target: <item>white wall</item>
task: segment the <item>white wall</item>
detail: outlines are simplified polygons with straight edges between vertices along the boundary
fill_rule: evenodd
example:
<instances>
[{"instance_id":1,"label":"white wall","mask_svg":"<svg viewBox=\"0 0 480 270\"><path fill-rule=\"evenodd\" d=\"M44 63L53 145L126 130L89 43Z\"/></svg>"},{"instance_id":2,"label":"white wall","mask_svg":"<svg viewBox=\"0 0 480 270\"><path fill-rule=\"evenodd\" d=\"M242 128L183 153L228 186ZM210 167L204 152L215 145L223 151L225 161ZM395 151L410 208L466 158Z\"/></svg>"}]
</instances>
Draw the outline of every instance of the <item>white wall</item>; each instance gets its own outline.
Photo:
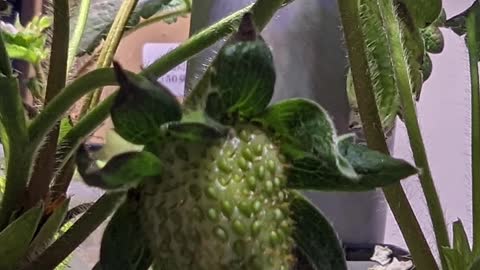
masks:
<instances>
[{"instance_id":1,"label":"white wall","mask_svg":"<svg viewBox=\"0 0 480 270\"><path fill-rule=\"evenodd\" d=\"M426 82L418 109L423 135L425 141L432 172L442 202L450 234L452 222L459 218L463 221L468 233L471 233L471 198L470 183L471 179L470 164L470 97L468 57L464 41L450 30L443 30L445 41L445 51L439 55L432 55L434 68L431 78ZM404 186L427 236L427 239L433 248L435 246L433 232L424 200L417 177L404 181ZM395 156L408 160L413 162L409 144L404 125L400 122L396 136ZM387 223L386 242L406 247L394 219L390 213ZM444 0L444 5L448 18L461 12L471 5L472 0Z\"/></svg>"}]
</instances>

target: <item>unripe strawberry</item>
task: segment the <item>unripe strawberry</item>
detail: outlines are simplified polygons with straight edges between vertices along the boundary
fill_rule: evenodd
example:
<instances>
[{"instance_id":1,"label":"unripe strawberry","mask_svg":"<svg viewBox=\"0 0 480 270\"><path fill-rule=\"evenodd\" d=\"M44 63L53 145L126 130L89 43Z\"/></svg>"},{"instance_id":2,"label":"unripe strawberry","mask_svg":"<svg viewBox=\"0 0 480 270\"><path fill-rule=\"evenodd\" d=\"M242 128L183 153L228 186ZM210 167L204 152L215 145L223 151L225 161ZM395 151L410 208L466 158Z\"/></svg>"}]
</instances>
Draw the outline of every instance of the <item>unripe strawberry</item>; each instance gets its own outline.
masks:
<instances>
[{"instance_id":1,"label":"unripe strawberry","mask_svg":"<svg viewBox=\"0 0 480 270\"><path fill-rule=\"evenodd\" d=\"M293 241L291 236L292 224L289 208L289 192L286 188L285 161L281 156L278 149L262 131L252 126L240 126L226 138L206 143L194 143L183 140L170 141L160 146L159 155L166 166L161 178L156 181L149 181L142 189L141 216L146 230L151 236L150 240L153 255L164 269L234 269L285 270L290 269L294 260L292 255Z\"/></svg>"}]
</instances>

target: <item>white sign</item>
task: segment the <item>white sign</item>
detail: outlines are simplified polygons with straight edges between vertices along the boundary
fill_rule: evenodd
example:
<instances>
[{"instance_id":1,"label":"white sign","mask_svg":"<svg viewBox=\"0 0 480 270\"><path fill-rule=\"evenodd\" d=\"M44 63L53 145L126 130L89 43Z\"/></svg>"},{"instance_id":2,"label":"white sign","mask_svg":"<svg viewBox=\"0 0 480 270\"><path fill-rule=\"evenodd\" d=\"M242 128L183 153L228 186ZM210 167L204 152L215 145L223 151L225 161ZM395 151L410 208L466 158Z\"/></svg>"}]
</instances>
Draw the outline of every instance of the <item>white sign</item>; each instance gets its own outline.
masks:
<instances>
[{"instance_id":1,"label":"white sign","mask_svg":"<svg viewBox=\"0 0 480 270\"><path fill-rule=\"evenodd\" d=\"M184 97L185 85L186 61L176 67L166 74L157 80L169 89L172 93L178 97ZM143 48L143 66L146 67L161 57L177 47L180 43L146 43Z\"/></svg>"}]
</instances>

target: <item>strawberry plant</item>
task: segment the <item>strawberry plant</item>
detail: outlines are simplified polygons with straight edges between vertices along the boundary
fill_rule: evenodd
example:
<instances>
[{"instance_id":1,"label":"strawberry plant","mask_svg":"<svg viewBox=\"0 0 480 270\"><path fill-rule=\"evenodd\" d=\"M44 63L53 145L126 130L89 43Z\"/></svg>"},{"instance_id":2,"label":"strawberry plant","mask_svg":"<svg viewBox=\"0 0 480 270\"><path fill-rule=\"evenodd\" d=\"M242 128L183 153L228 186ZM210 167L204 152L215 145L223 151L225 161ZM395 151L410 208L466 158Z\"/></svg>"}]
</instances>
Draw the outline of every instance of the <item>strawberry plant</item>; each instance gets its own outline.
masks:
<instances>
[{"instance_id":1,"label":"strawberry plant","mask_svg":"<svg viewBox=\"0 0 480 270\"><path fill-rule=\"evenodd\" d=\"M191 1L134 1L56 0L51 3L52 16L38 17L25 27L2 25L0 39L0 138L5 154L5 173L0 176L0 269L61 269L70 254L102 223L111 216L102 238L99 261L93 269L295 269L301 259L313 269L347 269L341 241L328 220L302 195L305 190L359 192L381 188L400 227L417 269L477 269L480 236L477 195L474 191L474 234L471 248L461 222L455 223L452 246L430 170L415 109L415 101L420 100L423 83L430 75L432 67L429 54L441 52L444 44L440 28L447 27L462 35L466 33L471 62L472 94L472 153L473 191L479 186L478 170L478 92L477 1L468 11L447 20L440 0L402 0L388 1L338 0L349 61L348 92L358 129L364 133L368 145L360 144L354 134L338 135L327 112L314 101L298 98L271 103L276 79L275 62L270 49L260 33L277 11L293 1L259 0L194 35L178 47L137 74L124 69L112 59L122 37L143 26L161 20L171 21L190 10ZM155 79L223 38L228 39L202 78L182 103ZM440 257L437 263L399 181L416 173L419 177L429 209ZM416 166L389 155L384 136L392 129L397 116L406 123ZM76 170L86 184L106 191L97 202L70 209L66 192ZM22 101L19 91L18 75L11 67L11 59L21 59L34 65L36 75L28 86L35 101L33 105ZM89 149L88 138L108 116L113 120L116 145L105 145L102 153ZM101 101L102 88L109 85L119 86L118 91ZM82 110L78 118L72 119L69 109L80 101ZM88 72L81 64L80 57L87 57ZM118 15L104 16L104 10ZM74 215L84 212L82 216L73 220Z\"/></svg>"}]
</instances>

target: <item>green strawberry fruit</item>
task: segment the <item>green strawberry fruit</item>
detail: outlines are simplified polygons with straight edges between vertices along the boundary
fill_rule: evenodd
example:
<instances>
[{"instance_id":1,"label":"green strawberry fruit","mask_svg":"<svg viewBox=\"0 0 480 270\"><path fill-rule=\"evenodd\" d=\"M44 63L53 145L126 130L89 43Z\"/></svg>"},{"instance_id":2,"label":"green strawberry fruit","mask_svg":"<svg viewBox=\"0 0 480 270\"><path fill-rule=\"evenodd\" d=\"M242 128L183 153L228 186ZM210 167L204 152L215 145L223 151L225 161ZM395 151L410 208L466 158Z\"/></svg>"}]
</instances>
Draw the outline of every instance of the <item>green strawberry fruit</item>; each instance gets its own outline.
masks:
<instances>
[{"instance_id":1,"label":"green strawberry fruit","mask_svg":"<svg viewBox=\"0 0 480 270\"><path fill-rule=\"evenodd\" d=\"M115 131L126 141L125 148L113 151L115 155L100 165L84 147L80 147L76 157L79 172L85 181L90 185L127 195L121 206L115 213L104 234L99 265L102 270L146 270L151 265L160 270L206 270L239 269L285 270L294 269L299 252L315 269L346 270L345 256L338 237L330 223L299 191L304 190L345 191L366 191L391 184L418 172L411 165L356 144L354 137L349 135L338 137L326 111L314 102L303 99L291 99L270 105L275 83L275 72L272 55L267 45L255 29L251 14L246 14L240 24L239 30L228 40L198 85L181 106L170 92L158 83L125 71L116 63L114 67L120 87L111 110Z\"/></svg>"},{"instance_id":2,"label":"green strawberry fruit","mask_svg":"<svg viewBox=\"0 0 480 270\"><path fill-rule=\"evenodd\" d=\"M285 161L281 159L278 149L262 131L252 126L242 126L235 129L228 137L208 142L191 142L184 140L173 140L161 145L159 155L166 166L160 179L146 183L142 190L141 216L145 226L145 231L152 233L151 246L162 269L271 269L286 270L291 268L293 261L291 254L293 245L291 234L292 226L289 210L289 193L286 187Z\"/></svg>"}]
</instances>

